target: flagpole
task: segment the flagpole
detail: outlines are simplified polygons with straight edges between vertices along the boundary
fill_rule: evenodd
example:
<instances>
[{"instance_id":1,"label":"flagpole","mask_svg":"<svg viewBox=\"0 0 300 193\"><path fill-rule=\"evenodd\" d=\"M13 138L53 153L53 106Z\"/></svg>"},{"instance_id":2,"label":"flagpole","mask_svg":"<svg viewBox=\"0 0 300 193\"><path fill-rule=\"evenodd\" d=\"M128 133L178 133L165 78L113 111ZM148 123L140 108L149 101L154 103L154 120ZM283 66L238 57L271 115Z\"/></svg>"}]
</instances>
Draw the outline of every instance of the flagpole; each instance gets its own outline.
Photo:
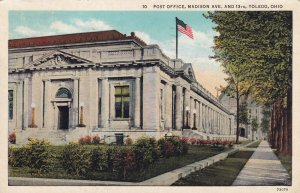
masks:
<instances>
[{"instance_id":1,"label":"flagpole","mask_svg":"<svg viewBox=\"0 0 300 193\"><path fill-rule=\"evenodd\" d=\"M176 32L176 59L178 59L178 35L177 22L177 17L175 17L175 22L176 28L175 26Z\"/></svg>"}]
</instances>

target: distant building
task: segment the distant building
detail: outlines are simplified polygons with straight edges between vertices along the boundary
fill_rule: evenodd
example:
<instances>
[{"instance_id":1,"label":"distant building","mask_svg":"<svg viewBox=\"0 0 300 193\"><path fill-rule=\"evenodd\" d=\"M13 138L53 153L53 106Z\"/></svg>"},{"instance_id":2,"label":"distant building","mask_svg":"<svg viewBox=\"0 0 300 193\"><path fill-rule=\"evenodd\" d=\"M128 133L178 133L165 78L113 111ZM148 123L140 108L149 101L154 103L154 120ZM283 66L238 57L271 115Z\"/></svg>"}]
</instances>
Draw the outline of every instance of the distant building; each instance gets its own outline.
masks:
<instances>
[{"instance_id":1,"label":"distant building","mask_svg":"<svg viewBox=\"0 0 300 193\"><path fill-rule=\"evenodd\" d=\"M240 122L240 136L243 137L250 139L254 138L254 140L258 139L262 139L267 134L262 133L260 126L263 115L262 113L263 111L263 107L255 102L250 96L246 97L241 97L240 100L240 104L245 103L246 103L247 108L248 112L249 125L241 124ZM219 101L232 113L236 116L236 112L237 108L236 99L230 97L223 93L219 96ZM258 130L253 133L252 129L251 124L252 119L256 119L258 124ZM233 126L235 131L234 133L236 133L236 119Z\"/></svg>"},{"instance_id":2,"label":"distant building","mask_svg":"<svg viewBox=\"0 0 300 193\"><path fill-rule=\"evenodd\" d=\"M192 65L179 59L171 59L163 53L157 45L148 45L141 40L132 33L128 36L112 29L111 31L94 32L51 36L9 40L9 56L8 121L9 131L17 133L17 143L25 143L28 137L39 138L45 138L54 143L64 143L70 141L76 141L80 136L89 135L98 135L103 139L112 142L119 136L124 137L128 136L134 139L142 135L160 137L168 133L181 134L182 128L193 128L208 135L227 136L232 134L233 118L229 111L214 97L196 81Z\"/></svg>"}]
</instances>

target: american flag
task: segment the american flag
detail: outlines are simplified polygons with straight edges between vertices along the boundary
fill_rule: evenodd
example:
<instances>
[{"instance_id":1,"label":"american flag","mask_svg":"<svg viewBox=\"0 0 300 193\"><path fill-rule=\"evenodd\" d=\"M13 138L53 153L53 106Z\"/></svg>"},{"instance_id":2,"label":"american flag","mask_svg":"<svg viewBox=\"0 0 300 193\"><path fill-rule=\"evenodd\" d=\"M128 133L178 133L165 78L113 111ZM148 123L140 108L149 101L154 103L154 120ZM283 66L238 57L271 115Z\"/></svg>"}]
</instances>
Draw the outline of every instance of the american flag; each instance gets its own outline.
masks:
<instances>
[{"instance_id":1,"label":"american flag","mask_svg":"<svg viewBox=\"0 0 300 193\"><path fill-rule=\"evenodd\" d=\"M176 19L176 23L178 31L179 31L184 34L185 34L192 39L193 39L193 32L191 27L186 24L181 20L180 21L177 17Z\"/></svg>"}]
</instances>

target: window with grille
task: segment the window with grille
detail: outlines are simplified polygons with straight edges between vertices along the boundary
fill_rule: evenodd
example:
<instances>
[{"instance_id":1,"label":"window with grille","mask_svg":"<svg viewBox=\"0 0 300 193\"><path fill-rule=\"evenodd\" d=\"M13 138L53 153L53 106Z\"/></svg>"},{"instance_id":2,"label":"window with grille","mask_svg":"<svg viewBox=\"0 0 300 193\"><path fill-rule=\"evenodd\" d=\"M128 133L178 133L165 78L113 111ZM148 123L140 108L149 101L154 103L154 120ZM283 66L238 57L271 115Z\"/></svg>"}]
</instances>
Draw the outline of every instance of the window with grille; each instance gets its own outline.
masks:
<instances>
[{"instance_id":1,"label":"window with grille","mask_svg":"<svg viewBox=\"0 0 300 193\"><path fill-rule=\"evenodd\" d=\"M130 101L129 86L115 86L115 117L118 118L129 118L129 107Z\"/></svg>"},{"instance_id":2,"label":"window with grille","mask_svg":"<svg viewBox=\"0 0 300 193\"><path fill-rule=\"evenodd\" d=\"M9 90L8 93L8 114L9 120L12 120L13 118L13 90Z\"/></svg>"},{"instance_id":3,"label":"window with grille","mask_svg":"<svg viewBox=\"0 0 300 193\"><path fill-rule=\"evenodd\" d=\"M56 96L56 98L71 98L72 96L71 92L66 88L61 88L57 91Z\"/></svg>"}]
</instances>

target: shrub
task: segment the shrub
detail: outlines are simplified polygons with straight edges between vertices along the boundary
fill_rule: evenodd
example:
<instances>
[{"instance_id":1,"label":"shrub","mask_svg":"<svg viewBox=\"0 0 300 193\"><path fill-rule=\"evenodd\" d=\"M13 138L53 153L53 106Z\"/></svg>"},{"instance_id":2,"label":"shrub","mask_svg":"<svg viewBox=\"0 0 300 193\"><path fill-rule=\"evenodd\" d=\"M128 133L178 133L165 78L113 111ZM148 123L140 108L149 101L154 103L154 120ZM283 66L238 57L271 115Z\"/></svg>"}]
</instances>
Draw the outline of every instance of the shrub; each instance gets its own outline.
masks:
<instances>
[{"instance_id":1,"label":"shrub","mask_svg":"<svg viewBox=\"0 0 300 193\"><path fill-rule=\"evenodd\" d=\"M16 135L14 131L13 133L9 134L8 140L11 144L15 144L16 142Z\"/></svg>"},{"instance_id":2,"label":"shrub","mask_svg":"<svg viewBox=\"0 0 300 193\"><path fill-rule=\"evenodd\" d=\"M78 176L83 176L87 175L88 170L90 167L90 158L89 153L85 150L85 146L73 143L70 143L64 147L60 161L63 168L68 174L70 174Z\"/></svg>"},{"instance_id":3,"label":"shrub","mask_svg":"<svg viewBox=\"0 0 300 193\"><path fill-rule=\"evenodd\" d=\"M134 152L133 152L132 148L127 148L121 147L123 148L116 148L114 149L112 154L113 160L113 172L114 172L118 173L116 174L123 177L123 179L125 179L128 173L135 170L136 169L136 165L135 161L136 161Z\"/></svg>"},{"instance_id":4,"label":"shrub","mask_svg":"<svg viewBox=\"0 0 300 193\"><path fill-rule=\"evenodd\" d=\"M83 145L90 144L91 144L91 138L92 140L91 136L87 135L87 136L80 137L79 142L78 140L79 144Z\"/></svg>"},{"instance_id":5,"label":"shrub","mask_svg":"<svg viewBox=\"0 0 300 193\"><path fill-rule=\"evenodd\" d=\"M96 135L92 137L91 142L93 144L100 144L100 137L97 135Z\"/></svg>"},{"instance_id":6,"label":"shrub","mask_svg":"<svg viewBox=\"0 0 300 193\"><path fill-rule=\"evenodd\" d=\"M47 172L50 170L50 162L51 156L49 150L49 148L50 144L44 140L32 139L30 139L26 149L25 152L27 152L27 156L28 164L29 167L38 171L38 173L42 173Z\"/></svg>"},{"instance_id":7,"label":"shrub","mask_svg":"<svg viewBox=\"0 0 300 193\"><path fill-rule=\"evenodd\" d=\"M10 146L8 154L8 164L13 167L24 167L28 166L28 162L27 158L28 154L28 148L24 147L18 148L11 148Z\"/></svg>"},{"instance_id":8,"label":"shrub","mask_svg":"<svg viewBox=\"0 0 300 193\"><path fill-rule=\"evenodd\" d=\"M193 138L192 138L188 141L193 145L195 145L197 143L197 139Z\"/></svg>"},{"instance_id":9,"label":"shrub","mask_svg":"<svg viewBox=\"0 0 300 193\"><path fill-rule=\"evenodd\" d=\"M180 139L180 141L182 145L182 155L186 155L188 152L188 145L187 140L183 139Z\"/></svg>"},{"instance_id":10,"label":"shrub","mask_svg":"<svg viewBox=\"0 0 300 193\"><path fill-rule=\"evenodd\" d=\"M108 148L102 147L97 147L97 148L92 150L90 154L90 169L93 171L104 171L108 170L109 164L108 166L109 160L108 161L109 156L109 152Z\"/></svg>"},{"instance_id":11,"label":"shrub","mask_svg":"<svg viewBox=\"0 0 300 193\"><path fill-rule=\"evenodd\" d=\"M133 144L133 140L129 137L127 139L126 137L125 144L128 145L132 145Z\"/></svg>"},{"instance_id":12,"label":"shrub","mask_svg":"<svg viewBox=\"0 0 300 193\"><path fill-rule=\"evenodd\" d=\"M186 141L186 139L171 138L167 138L167 139L162 138L158 140L158 145L160 152L163 157L177 156L182 155L187 153L188 149L188 145Z\"/></svg>"},{"instance_id":13,"label":"shrub","mask_svg":"<svg viewBox=\"0 0 300 193\"><path fill-rule=\"evenodd\" d=\"M169 141L172 142L173 146L174 144L174 155L177 156L182 155L183 153L183 143L178 139L180 138L170 138Z\"/></svg>"},{"instance_id":14,"label":"shrub","mask_svg":"<svg viewBox=\"0 0 300 193\"><path fill-rule=\"evenodd\" d=\"M184 143L188 143L189 139L186 137L182 137L180 140L180 142Z\"/></svg>"},{"instance_id":15,"label":"shrub","mask_svg":"<svg viewBox=\"0 0 300 193\"><path fill-rule=\"evenodd\" d=\"M165 150L164 147L165 149L164 143L165 145L166 139L165 138L161 138L157 141L158 151L159 149L159 154L161 157L165 157Z\"/></svg>"},{"instance_id":16,"label":"shrub","mask_svg":"<svg viewBox=\"0 0 300 193\"><path fill-rule=\"evenodd\" d=\"M156 140L153 138L145 137L141 137L143 138L139 138L134 145L133 151L135 155L136 161L139 169L143 168L147 168L150 164L156 161L159 157L159 153Z\"/></svg>"},{"instance_id":17,"label":"shrub","mask_svg":"<svg viewBox=\"0 0 300 193\"><path fill-rule=\"evenodd\" d=\"M167 139L163 145L163 149L162 154L165 155L163 156L167 158L173 156L174 156L175 148L172 142L168 140Z\"/></svg>"}]
</instances>

